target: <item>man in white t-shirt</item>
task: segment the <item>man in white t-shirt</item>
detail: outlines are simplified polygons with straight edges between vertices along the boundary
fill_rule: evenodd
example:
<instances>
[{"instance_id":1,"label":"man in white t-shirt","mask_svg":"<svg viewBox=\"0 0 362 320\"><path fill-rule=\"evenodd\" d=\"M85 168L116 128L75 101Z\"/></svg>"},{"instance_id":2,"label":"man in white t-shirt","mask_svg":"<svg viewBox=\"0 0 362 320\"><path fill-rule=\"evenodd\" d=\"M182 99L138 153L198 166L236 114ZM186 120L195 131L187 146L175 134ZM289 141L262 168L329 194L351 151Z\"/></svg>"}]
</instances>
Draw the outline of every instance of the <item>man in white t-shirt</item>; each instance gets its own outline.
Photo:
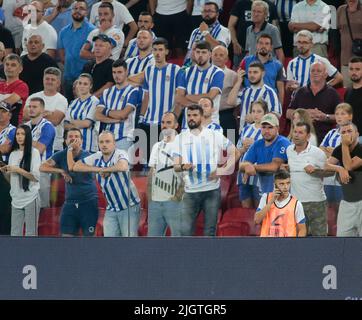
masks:
<instances>
[{"instance_id":1,"label":"man in white t-shirt","mask_svg":"<svg viewBox=\"0 0 362 320\"><path fill-rule=\"evenodd\" d=\"M27 43L30 36L35 35L41 35L44 45L43 51L53 58L56 58L57 40L58 36L56 30L49 24L44 20L44 4L40 1L33 1L29 7L30 11L36 9L36 22L33 21L24 27L24 30L22 38L22 51L21 55L25 55L28 54L27 47Z\"/></svg>"},{"instance_id":2,"label":"man in white t-shirt","mask_svg":"<svg viewBox=\"0 0 362 320\"><path fill-rule=\"evenodd\" d=\"M29 120L28 111L28 106L31 99L35 97L38 97L43 99L45 103L45 110L43 114L44 118L48 120L55 126L56 130L56 136L54 142L54 151L58 151L63 150L64 121L64 119L68 105L67 99L61 94L58 91L61 81L61 72L58 68L50 67L45 69L43 78L44 90L33 94L29 96L25 104L24 113L24 120Z\"/></svg>"},{"instance_id":3,"label":"man in white t-shirt","mask_svg":"<svg viewBox=\"0 0 362 320\"><path fill-rule=\"evenodd\" d=\"M90 22L98 27L100 26L99 7L105 5L113 8L114 14L114 25L123 30L124 24L128 25L129 29L130 29L124 42L124 49L126 49L130 40L135 36L138 29L137 25L133 18L129 12L126 6L119 2L115 0L101 0L101 1L93 5L91 11L90 18Z\"/></svg>"},{"instance_id":4,"label":"man in white t-shirt","mask_svg":"<svg viewBox=\"0 0 362 320\"><path fill-rule=\"evenodd\" d=\"M176 137L175 144L175 148L173 153L174 159L174 167L176 172L182 172L185 185L185 192L182 205L181 230L181 235L190 236L194 235L195 221L201 210L203 211L205 216L204 236L215 236L218 211L221 202L220 185L220 177L224 175L231 175L234 171L235 162L238 160L238 152L233 144L219 132L206 128L202 126L203 108L198 105L190 105L187 111L188 126L190 130L186 130ZM223 155L223 151L227 151L227 161L225 165L219 167Z\"/></svg>"},{"instance_id":5,"label":"man in white t-shirt","mask_svg":"<svg viewBox=\"0 0 362 320\"><path fill-rule=\"evenodd\" d=\"M149 201L148 212L148 236L164 236L169 225L172 236L181 236L181 199L183 192L183 182L180 174L174 171L172 153L175 148L174 142L177 134L176 130L178 126L177 116L171 112L167 112L162 115L161 126L163 139L154 145L152 149L149 164L150 170L148 180L148 197Z\"/></svg>"}]
</instances>

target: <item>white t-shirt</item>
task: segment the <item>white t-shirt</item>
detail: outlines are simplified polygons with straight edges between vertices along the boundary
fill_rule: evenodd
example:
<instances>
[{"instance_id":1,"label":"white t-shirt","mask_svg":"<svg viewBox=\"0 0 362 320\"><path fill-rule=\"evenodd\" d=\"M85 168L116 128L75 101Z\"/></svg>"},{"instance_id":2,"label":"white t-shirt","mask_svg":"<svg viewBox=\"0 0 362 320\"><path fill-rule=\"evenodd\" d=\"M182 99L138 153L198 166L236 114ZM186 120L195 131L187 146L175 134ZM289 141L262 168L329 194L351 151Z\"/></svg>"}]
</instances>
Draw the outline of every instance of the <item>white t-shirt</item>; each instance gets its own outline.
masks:
<instances>
[{"instance_id":1,"label":"white t-shirt","mask_svg":"<svg viewBox=\"0 0 362 320\"><path fill-rule=\"evenodd\" d=\"M199 16L202 14L201 12L203 9L205 3L210 1L208 0L195 0L194 3L193 7L192 16ZM211 2L215 2L219 7L219 9L222 9L223 4L223 0L215 0Z\"/></svg>"},{"instance_id":2,"label":"white t-shirt","mask_svg":"<svg viewBox=\"0 0 362 320\"><path fill-rule=\"evenodd\" d=\"M110 58L114 60L118 60L123 47L125 37L123 32L119 27L113 26L112 27L108 29L103 33L115 41L117 45L113 47ZM93 37L99 35L100 31L97 27L97 29L92 30L89 34L87 38L87 42L89 42L92 46L93 48L93 40L92 42Z\"/></svg>"},{"instance_id":3,"label":"white t-shirt","mask_svg":"<svg viewBox=\"0 0 362 320\"><path fill-rule=\"evenodd\" d=\"M157 3L156 11L158 14L165 15L170 15L179 13L185 10L187 5L187 0L158 0Z\"/></svg>"},{"instance_id":4,"label":"white t-shirt","mask_svg":"<svg viewBox=\"0 0 362 320\"><path fill-rule=\"evenodd\" d=\"M23 29L23 24L21 19L15 16L14 15L14 11L18 8L30 3L32 1L28 0L3 0L2 9L4 10L5 22L5 27L9 29L11 32L15 32Z\"/></svg>"},{"instance_id":5,"label":"white t-shirt","mask_svg":"<svg viewBox=\"0 0 362 320\"><path fill-rule=\"evenodd\" d=\"M24 29L22 40L22 46L23 50L21 54L21 56L22 56L28 53L26 44L27 44L28 39L33 35L40 35L42 38L44 45L43 52L46 52L46 50L51 49L57 49L57 42L58 36L56 30L49 24L45 21L43 21L39 26L35 28L30 24L26 25Z\"/></svg>"},{"instance_id":6,"label":"white t-shirt","mask_svg":"<svg viewBox=\"0 0 362 320\"><path fill-rule=\"evenodd\" d=\"M114 19L113 23L122 30L124 25L124 24L128 24L134 20L126 6L121 3L117 1L112 0L111 3L113 5L114 11ZM97 27L99 27L99 22L98 9L100 5L103 2L99 1L101 2L95 3L92 7L90 17L90 23L94 24Z\"/></svg>"},{"instance_id":7,"label":"white t-shirt","mask_svg":"<svg viewBox=\"0 0 362 320\"><path fill-rule=\"evenodd\" d=\"M319 169L323 169L327 159L325 154L322 150L315 146L313 146L309 143L306 149L300 153L296 153L294 144L290 145L287 149L288 164L290 169L291 181L291 194L295 196L302 202L320 202L326 200L323 183L323 179L311 175L305 172L304 168L309 165L311 165Z\"/></svg>"},{"instance_id":8,"label":"white t-shirt","mask_svg":"<svg viewBox=\"0 0 362 320\"><path fill-rule=\"evenodd\" d=\"M295 213L296 224L302 223L305 218L304 210L302 205L300 201L298 199L297 202ZM264 193L261 198L259 204L259 205L256 211L260 211L266 206L267 198L267 193ZM290 194L287 198L280 202L277 200L273 203L275 204L277 208L282 208L287 205L288 201L289 203L291 196Z\"/></svg>"},{"instance_id":9,"label":"white t-shirt","mask_svg":"<svg viewBox=\"0 0 362 320\"><path fill-rule=\"evenodd\" d=\"M29 204L37 198L39 193L40 185L39 181L40 177L39 167L41 163L39 151L35 148L32 148L32 156L31 163L30 172L37 180L37 182L29 181L29 191L24 191L22 184L22 176L16 173L11 173L10 178L10 186L11 184L10 194L12 198L12 206L16 208L23 208ZM9 159L9 165L19 166L23 155L23 151L19 150L11 152Z\"/></svg>"},{"instance_id":10,"label":"white t-shirt","mask_svg":"<svg viewBox=\"0 0 362 320\"><path fill-rule=\"evenodd\" d=\"M26 102L25 106L27 107L30 103L30 99L35 97L39 97L43 99L45 103L45 110L53 112L53 111L57 110L63 113L65 117L68 105L68 101L64 96L59 93L53 96L45 96L44 91L40 91L29 96ZM54 145L53 147L55 151L63 150L63 146L64 124L64 118L59 125L55 126L56 131L56 135L54 141Z\"/></svg>"},{"instance_id":11,"label":"white t-shirt","mask_svg":"<svg viewBox=\"0 0 362 320\"><path fill-rule=\"evenodd\" d=\"M150 167L154 167L155 170L152 179L152 201L170 201L171 199L179 188L182 182L180 173L174 172L172 153L175 148L174 141L169 143L163 142L165 141L160 141L153 146L150 157L149 164Z\"/></svg>"}]
</instances>

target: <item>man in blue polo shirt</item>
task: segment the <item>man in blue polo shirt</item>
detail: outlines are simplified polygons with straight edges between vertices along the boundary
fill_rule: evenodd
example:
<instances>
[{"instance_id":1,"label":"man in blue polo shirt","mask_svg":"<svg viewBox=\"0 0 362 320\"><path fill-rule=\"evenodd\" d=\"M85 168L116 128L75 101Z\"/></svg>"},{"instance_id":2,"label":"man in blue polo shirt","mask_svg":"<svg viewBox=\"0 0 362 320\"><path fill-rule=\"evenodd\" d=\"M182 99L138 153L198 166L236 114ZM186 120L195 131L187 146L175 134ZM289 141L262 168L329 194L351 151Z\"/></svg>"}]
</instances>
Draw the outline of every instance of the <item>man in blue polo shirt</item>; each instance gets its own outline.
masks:
<instances>
[{"instance_id":1,"label":"man in blue polo shirt","mask_svg":"<svg viewBox=\"0 0 362 320\"><path fill-rule=\"evenodd\" d=\"M262 34L257 38L256 50L256 54L246 56L242 61L240 67L248 73L248 69L251 62L258 61L264 64L265 72L263 79L265 84L273 88L278 95L281 104L283 104L284 94L284 82L286 79L285 71L283 66L281 62L272 56L273 48L272 37L267 34ZM250 81L245 77L244 84L245 87L250 87Z\"/></svg>"},{"instance_id":2,"label":"man in blue polo shirt","mask_svg":"<svg viewBox=\"0 0 362 320\"><path fill-rule=\"evenodd\" d=\"M72 8L72 15L73 23L66 26L61 30L58 39L58 48L61 61L64 65L65 95L69 102L74 99L73 92L73 83L81 73L84 65L86 64L87 60L80 58L80 51L87 39L88 34L96 27L92 25L86 19L88 13L86 1L76 0Z\"/></svg>"},{"instance_id":3,"label":"man in blue polo shirt","mask_svg":"<svg viewBox=\"0 0 362 320\"><path fill-rule=\"evenodd\" d=\"M265 114L260 122L262 126L261 130L263 138L253 143L239 164L239 169L243 174L242 182L245 184L249 176L257 176L260 184L259 188L259 196L263 193L271 192L274 190L273 179L273 174L279 169L281 165L287 161L286 149L291 143L286 137L278 135L279 127L279 121L276 115L272 113Z\"/></svg>"},{"instance_id":4,"label":"man in blue polo shirt","mask_svg":"<svg viewBox=\"0 0 362 320\"><path fill-rule=\"evenodd\" d=\"M83 137L79 128L71 128L67 133L66 139L67 149L58 152L40 166L40 171L46 173L60 173L63 177L66 183L66 188L65 201L62 208L60 224L62 236L74 236L79 234L79 228L84 236L93 236L98 218L98 201L97 190L93 173L82 173L74 172L69 170L67 157L71 157L75 162L90 155L90 153L81 149Z\"/></svg>"}]
</instances>

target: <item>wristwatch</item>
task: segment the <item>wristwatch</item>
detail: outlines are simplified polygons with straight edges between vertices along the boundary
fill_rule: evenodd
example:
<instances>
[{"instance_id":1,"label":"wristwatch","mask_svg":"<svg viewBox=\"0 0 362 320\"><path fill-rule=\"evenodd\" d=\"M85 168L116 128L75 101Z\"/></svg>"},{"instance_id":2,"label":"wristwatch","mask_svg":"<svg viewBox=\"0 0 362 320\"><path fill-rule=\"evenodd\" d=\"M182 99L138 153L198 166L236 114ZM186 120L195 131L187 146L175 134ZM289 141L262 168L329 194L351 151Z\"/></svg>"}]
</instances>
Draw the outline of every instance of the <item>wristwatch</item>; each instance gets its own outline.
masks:
<instances>
[{"instance_id":1,"label":"wristwatch","mask_svg":"<svg viewBox=\"0 0 362 320\"><path fill-rule=\"evenodd\" d=\"M325 116L327 121L331 120L330 119L330 115L329 114L325 114L327 115Z\"/></svg>"}]
</instances>

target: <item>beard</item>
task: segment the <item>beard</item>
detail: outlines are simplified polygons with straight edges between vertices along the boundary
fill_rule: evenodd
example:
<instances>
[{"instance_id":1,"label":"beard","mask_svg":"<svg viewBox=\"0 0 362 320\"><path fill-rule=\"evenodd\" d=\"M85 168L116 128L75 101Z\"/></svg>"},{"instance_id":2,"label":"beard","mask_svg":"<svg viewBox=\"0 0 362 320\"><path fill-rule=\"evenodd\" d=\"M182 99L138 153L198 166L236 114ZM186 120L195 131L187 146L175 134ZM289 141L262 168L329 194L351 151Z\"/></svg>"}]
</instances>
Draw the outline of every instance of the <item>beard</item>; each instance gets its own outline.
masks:
<instances>
[{"instance_id":1,"label":"beard","mask_svg":"<svg viewBox=\"0 0 362 320\"><path fill-rule=\"evenodd\" d=\"M201 123L202 122L197 123L193 121L189 121L188 124L188 128L189 126L190 130L194 129L199 128L199 127Z\"/></svg>"},{"instance_id":2,"label":"beard","mask_svg":"<svg viewBox=\"0 0 362 320\"><path fill-rule=\"evenodd\" d=\"M169 137L173 135L176 135L177 134L176 130L175 130L171 128L167 128L169 129L164 129L161 131L162 137Z\"/></svg>"},{"instance_id":3,"label":"beard","mask_svg":"<svg viewBox=\"0 0 362 320\"><path fill-rule=\"evenodd\" d=\"M74 15L72 15L73 20L77 22L83 22L85 18L84 16L77 17Z\"/></svg>"},{"instance_id":4,"label":"beard","mask_svg":"<svg viewBox=\"0 0 362 320\"><path fill-rule=\"evenodd\" d=\"M258 54L259 54L264 57L268 55L270 53L266 50L263 49L259 51Z\"/></svg>"},{"instance_id":5,"label":"beard","mask_svg":"<svg viewBox=\"0 0 362 320\"><path fill-rule=\"evenodd\" d=\"M204 18L203 21L209 26L215 23L217 19L216 17L214 18Z\"/></svg>"},{"instance_id":6,"label":"beard","mask_svg":"<svg viewBox=\"0 0 362 320\"><path fill-rule=\"evenodd\" d=\"M259 79L254 81L253 81L249 79L250 84L255 85L257 85L261 82L262 78Z\"/></svg>"},{"instance_id":7,"label":"beard","mask_svg":"<svg viewBox=\"0 0 362 320\"><path fill-rule=\"evenodd\" d=\"M362 77L354 76L356 77L353 76L350 78L352 82L357 83L361 81Z\"/></svg>"}]
</instances>

